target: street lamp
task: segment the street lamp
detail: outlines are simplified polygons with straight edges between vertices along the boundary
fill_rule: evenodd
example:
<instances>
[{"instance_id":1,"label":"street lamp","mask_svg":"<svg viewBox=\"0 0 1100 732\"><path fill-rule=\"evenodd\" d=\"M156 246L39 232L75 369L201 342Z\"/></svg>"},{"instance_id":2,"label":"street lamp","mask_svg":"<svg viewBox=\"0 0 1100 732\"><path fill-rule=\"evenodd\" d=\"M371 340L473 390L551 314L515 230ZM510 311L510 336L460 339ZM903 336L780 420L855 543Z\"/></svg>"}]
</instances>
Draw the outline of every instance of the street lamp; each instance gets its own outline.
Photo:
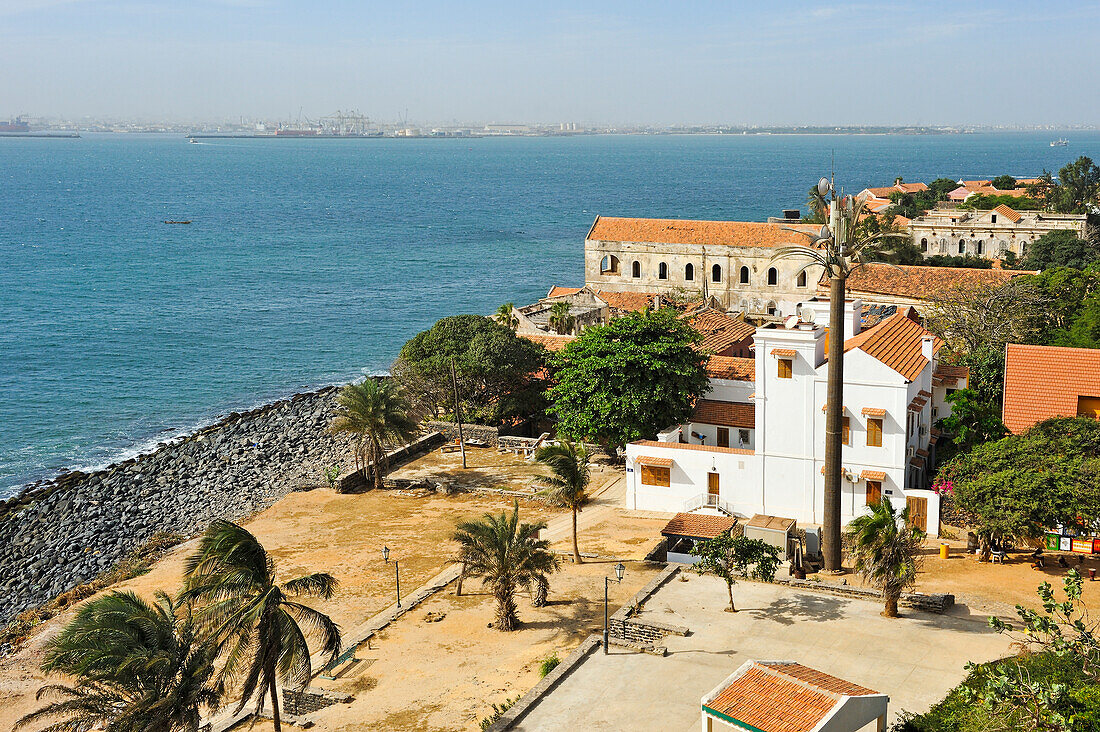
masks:
<instances>
[{"instance_id":1,"label":"street lamp","mask_svg":"<svg viewBox=\"0 0 1100 732\"><path fill-rule=\"evenodd\" d=\"M610 577L605 576L605 619L603 635L603 646L604 654L608 655L609 635L608 598L608 590L611 579ZM616 576L615 581L620 584L625 572L625 567L621 561L613 568Z\"/></svg>"},{"instance_id":2,"label":"street lamp","mask_svg":"<svg viewBox=\"0 0 1100 732\"><path fill-rule=\"evenodd\" d=\"M396 590L397 598L397 607L401 607L400 581L399 570L399 562L395 559L394 563L395 569ZM385 545L382 550L382 554L385 561L387 564L389 561L390 549Z\"/></svg>"}]
</instances>

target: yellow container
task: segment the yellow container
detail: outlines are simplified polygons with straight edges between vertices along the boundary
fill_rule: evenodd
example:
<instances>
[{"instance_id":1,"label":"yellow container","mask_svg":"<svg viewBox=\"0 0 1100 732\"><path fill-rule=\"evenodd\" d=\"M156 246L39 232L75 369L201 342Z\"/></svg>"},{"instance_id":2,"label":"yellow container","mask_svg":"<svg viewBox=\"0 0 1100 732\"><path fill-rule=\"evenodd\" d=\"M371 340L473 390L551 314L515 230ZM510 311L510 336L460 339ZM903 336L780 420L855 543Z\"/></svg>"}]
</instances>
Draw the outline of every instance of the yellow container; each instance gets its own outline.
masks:
<instances>
[{"instance_id":1,"label":"yellow container","mask_svg":"<svg viewBox=\"0 0 1100 732\"><path fill-rule=\"evenodd\" d=\"M949 555L949 545L946 543L941 543L940 548L940 559L948 559Z\"/></svg>"}]
</instances>

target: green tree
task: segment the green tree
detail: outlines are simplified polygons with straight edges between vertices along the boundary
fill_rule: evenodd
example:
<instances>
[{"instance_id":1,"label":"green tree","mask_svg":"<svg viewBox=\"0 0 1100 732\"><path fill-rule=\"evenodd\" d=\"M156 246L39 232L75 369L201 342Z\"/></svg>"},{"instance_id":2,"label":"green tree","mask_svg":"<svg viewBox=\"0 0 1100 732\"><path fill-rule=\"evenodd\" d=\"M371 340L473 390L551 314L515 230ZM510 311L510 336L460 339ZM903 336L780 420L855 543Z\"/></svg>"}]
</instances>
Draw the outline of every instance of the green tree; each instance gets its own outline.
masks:
<instances>
[{"instance_id":1,"label":"green tree","mask_svg":"<svg viewBox=\"0 0 1100 732\"><path fill-rule=\"evenodd\" d=\"M992 179L991 186L999 190L1014 190L1016 187L1016 179L1010 175L1000 175Z\"/></svg>"},{"instance_id":2,"label":"green tree","mask_svg":"<svg viewBox=\"0 0 1100 732\"><path fill-rule=\"evenodd\" d=\"M417 424L408 414L409 406L397 384L390 380L367 379L360 383L345 385L337 397L338 407L330 429L334 433L350 433L356 441L356 463L362 462L362 470L366 479L366 468L370 465L375 488L381 489L387 465L387 444L396 445L405 443L417 433Z\"/></svg>"},{"instance_id":3,"label":"green tree","mask_svg":"<svg viewBox=\"0 0 1100 732\"><path fill-rule=\"evenodd\" d=\"M1046 304L1041 313L1039 329L1028 342L1040 345L1080 345L1084 347L1093 347L1085 343L1072 343L1068 333L1094 302L1100 301L1100 269L1094 268L1084 271L1066 267L1053 267L1033 276L1027 276L1026 281L1043 294Z\"/></svg>"},{"instance_id":4,"label":"green tree","mask_svg":"<svg viewBox=\"0 0 1100 732\"><path fill-rule=\"evenodd\" d=\"M551 468L552 475L538 478L536 482L545 488L539 493L558 506L569 509L572 513L572 537L574 560L578 564L582 562L577 539L577 514L590 499L587 491L590 480L589 456L583 444L578 445L568 440L557 444L543 447L536 452L535 460Z\"/></svg>"},{"instance_id":5,"label":"green tree","mask_svg":"<svg viewBox=\"0 0 1100 732\"><path fill-rule=\"evenodd\" d=\"M565 301L554 302L551 307L548 322L549 327L555 331L558 335L565 335L569 334L573 331L575 323L575 317L570 314L571 310L571 304Z\"/></svg>"},{"instance_id":6,"label":"green tree","mask_svg":"<svg viewBox=\"0 0 1100 732\"><path fill-rule=\"evenodd\" d=\"M1100 250L1094 244L1078 238L1077 232L1072 230L1054 230L1046 233L1029 245L1026 256L1020 266L1023 270L1045 270L1055 267L1067 267L1083 270L1100 261Z\"/></svg>"},{"instance_id":7,"label":"green tree","mask_svg":"<svg viewBox=\"0 0 1100 732\"><path fill-rule=\"evenodd\" d=\"M958 450L965 451L983 443L1002 438L1007 432L1000 417L1000 410L995 403L981 399L978 392L973 389L959 389L948 395L946 399L952 406L951 414L939 421L939 425L950 435L954 445Z\"/></svg>"},{"instance_id":8,"label":"green tree","mask_svg":"<svg viewBox=\"0 0 1100 732\"><path fill-rule=\"evenodd\" d=\"M257 713L261 712L266 698L271 700L275 732L281 731L278 681L303 688L310 682L312 667L306 633L317 635L326 664L334 663L340 654L341 640L339 628L328 616L292 598L299 596L332 598L338 581L329 573L313 573L281 583L277 582L275 563L255 537L240 525L218 519L211 523L201 539L197 551L185 561L184 585L180 598L199 605L198 617L209 631L223 662L218 674L220 685L232 679L242 679L239 712L255 695Z\"/></svg>"},{"instance_id":9,"label":"green tree","mask_svg":"<svg viewBox=\"0 0 1100 732\"><path fill-rule=\"evenodd\" d=\"M810 214L802 219L804 223L815 223L822 224L826 223L828 214L828 202L823 194L819 191L818 186L815 184L809 188L807 200L807 206Z\"/></svg>"},{"instance_id":10,"label":"green tree","mask_svg":"<svg viewBox=\"0 0 1100 732\"><path fill-rule=\"evenodd\" d=\"M536 538L539 531L546 528L545 522L529 524L519 522L518 500L510 513L495 515L486 513L481 520L461 522L451 537L460 544L459 555L465 563L465 577L480 577L491 590L497 603L495 628L501 631L513 631L518 625L515 596L520 587L532 585L557 570L557 560L550 550L548 541Z\"/></svg>"},{"instance_id":11,"label":"green tree","mask_svg":"<svg viewBox=\"0 0 1100 732\"><path fill-rule=\"evenodd\" d=\"M514 313L514 303L509 302L501 305L494 313L493 318L496 322L506 327L514 332L518 329L519 324L519 320Z\"/></svg>"},{"instance_id":12,"label":"green tree","mask_svg":"<svg viewBox=\"0 0 1100 732\"><path fill-rule=\"evenodd\" d=\"M710 386L705 371L706 355L697 348L701 336L674 311L666 308L617 318L607 325L588 328L556 356L556 384L547 392L553 405L550 410L558 419L558 432L574 439L599 442L613 455L629 441L655 437L658 429L684 422L692 413L695 401Z\"/></svg>"},{"instance_id":13,"label":"green tree","mask_svg":"<svg viewBox=\"0 0 1100 732\"><path fill-rule=\"evenodd\" d=\"M1017 211L1032 210L1040 210L1044 208L1043 202L1029 197L1020 197L1011 195L977 194L969 197L958 205L960 209L980 211L989 211L1001 205L1005 205Z\"/></svg>"},{"instance_id":14,"label":"green tree","mask_svg":"<svg viewBox=\"0 0 1100 732\"><path fill-rule=\"evenodd\" d=\"M697 542L692 550L692 554L699 557L699 561L692 567L698 574L711 573L722 579L726 583L729 599L729 612L736 612L732 588L738 577L743 576L763 581L772 581L781 561L779 548L758 539L746 538L738 526L733 530L727 530L714 539Z\"/></svg>"},{"instance_id":15,"label":"green tree","mask_svg":"<svg viewBox=\"0 0 1100 732\"><path fill-rule=\"evenodd\" d=\"M1054 211L1064 213L1089 214L1100 202L1100 168L1088 156L1082 156L1059 170L1057 191L1054 203Z\"/></svg>"},{"instance_id":16,"label":"green tree","mask_svg":"<svg viewBox=\"0 0 1100 732\"><path fill-rule=\"evenodd\" d=\"M202 711L216 709L220 696L211 683L214 670L215 647L200 636L188 607L178 607L166 594L158 592L152 605L129 591L114 591L84 603L63 630L47 643L42 669L49 673L61 673L76 678L75 686L49 685L39 690L38 697L56 699L19 720L16 728L47 722L42 732L59 732L105 729L117 732L199 732Z\"/></svg>"},{"instance_id":17,"label":"green tree","mask_svg":"<svg viewBox=\"0 0 1100 732\"><path fill-rule=\"evenodd\" d=\"M545 408L545 383L538 375L547 366L548 354L545 349L489 318L476 315L461 315L441 319L430 329L418 334L404 345L391 371L419 410L436 418L454 416L454 402L451 366L453 359L463 420L479 424L496 425L508 424L540 414Z\"/></svg>"},{"instance_id":18,"label":"green tree","mask_svg":"<svg viewBox=\"0 0 1100 732\"><path fill-rule=\"evenodd\" d=\"M914 586L925 533L910 524L908 506L896 513L888 497L883 497L880 502L870 504L871 513L858 516L850 522L846 530L846 538L856 571L869 583L881 591L885 605L883 616L893 618L898 616L898 601L905 590Z\"/></svg>"}]
</instances>

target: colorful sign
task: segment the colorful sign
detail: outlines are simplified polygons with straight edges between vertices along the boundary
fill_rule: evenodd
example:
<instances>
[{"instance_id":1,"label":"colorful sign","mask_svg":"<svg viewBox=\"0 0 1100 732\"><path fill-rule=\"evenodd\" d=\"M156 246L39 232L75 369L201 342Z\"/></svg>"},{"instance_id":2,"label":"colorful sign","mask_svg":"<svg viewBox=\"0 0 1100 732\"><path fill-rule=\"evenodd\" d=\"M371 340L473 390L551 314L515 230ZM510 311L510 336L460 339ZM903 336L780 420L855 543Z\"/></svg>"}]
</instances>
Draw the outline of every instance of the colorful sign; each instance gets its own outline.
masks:
<instances>
[{"instance_id":1,"label":"colorful sign","mask_svg":"<svg viewBox=\"0 0 1100 732\"><path fill-rule=\"evenodd\" d=\"M1094 544L1092 539L1073 539L1071 545L1071 552L1089 554L1093 553L1093 548Z\"/></svg>"}]
</instances>

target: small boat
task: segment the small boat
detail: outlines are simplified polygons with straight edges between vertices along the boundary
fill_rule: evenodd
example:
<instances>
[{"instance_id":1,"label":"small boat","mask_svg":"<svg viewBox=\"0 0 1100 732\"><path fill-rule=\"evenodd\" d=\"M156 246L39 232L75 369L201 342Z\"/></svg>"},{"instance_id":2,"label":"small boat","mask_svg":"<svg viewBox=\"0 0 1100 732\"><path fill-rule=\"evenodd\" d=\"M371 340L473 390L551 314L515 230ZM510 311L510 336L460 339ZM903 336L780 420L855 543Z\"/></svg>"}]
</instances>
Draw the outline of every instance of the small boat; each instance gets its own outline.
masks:
<instances>
[{"instance_id":1,"label":"small boat","mask_svg":"<svg viewBox=\"0 0 1100 732\"><path fill-rule=\"evenodd\" d=\"M166 220L162 223L166 224L179 225L188 225L192 223L191 220Z\"/></svg>"},{"instance_id":2,"label":"small boat","mask_svg":"<svg viewBox=\"0 0 1100 732\"><path fill-rule=\"evenodd\" d=\"M194 138L189 138L189 143L192 144L200 144L198 140Z\"/></svg>"},{"instance_id":3,"label":"small boat","mask_svg":"<svg viewBox=\"0 0 1100 732\"><path fill-rule=\"evenodd\" d=\"M1061 138L1050 142L1050 147L1064 147L1068 145L1068 140L1064 138Z\"/></svg>"}]
</instances>

